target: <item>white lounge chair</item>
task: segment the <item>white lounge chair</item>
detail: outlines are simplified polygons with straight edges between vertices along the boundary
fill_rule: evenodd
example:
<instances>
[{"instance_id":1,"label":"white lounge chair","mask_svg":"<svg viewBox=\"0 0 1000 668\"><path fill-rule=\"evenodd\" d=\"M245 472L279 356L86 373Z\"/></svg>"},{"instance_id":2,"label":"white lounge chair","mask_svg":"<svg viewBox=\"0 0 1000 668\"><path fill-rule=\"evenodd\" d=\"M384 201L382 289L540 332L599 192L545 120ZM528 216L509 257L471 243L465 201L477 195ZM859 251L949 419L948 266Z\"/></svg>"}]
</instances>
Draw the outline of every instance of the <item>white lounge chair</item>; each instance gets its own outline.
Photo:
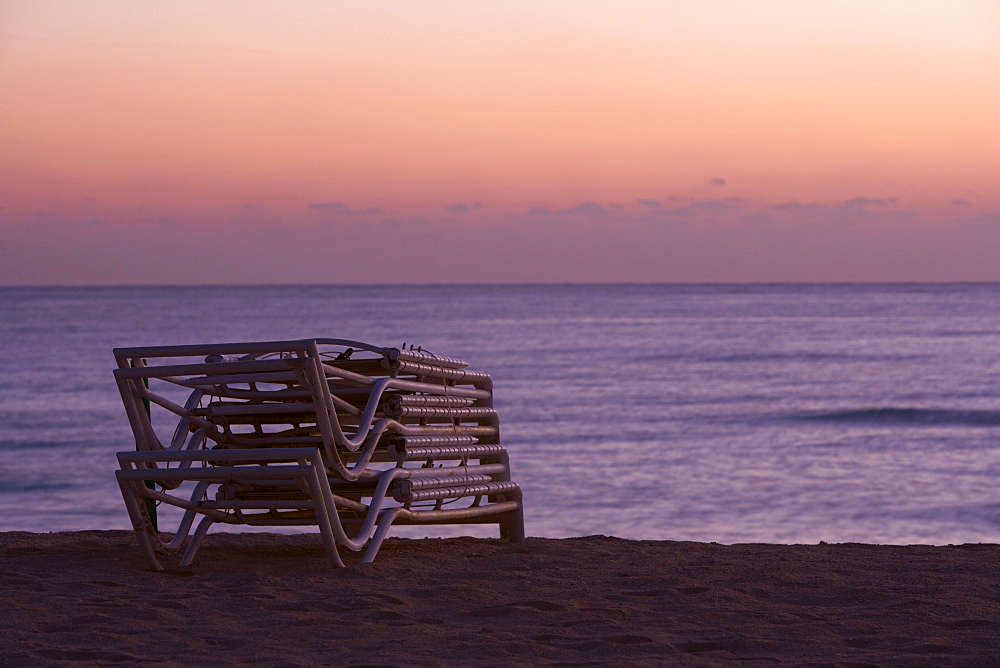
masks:
<instances>
[{"instance_id":1,"label":"white lounge chair","mask_svg":"<svg viewBox=\"0 0 1000 668\"><path fill-rule=\"evenodd\" d=\"M143 553L153 570L164 568L156 555L174 553L188 543L180 565L189 565L213 522L262 526L317 524L332 564L343 566L337 546L364 552L362 561L372 561L392 524L498 524L501 536L516 542L524 538L521 489L510 478L508 455L499 440L499 419L492 405L492 380L488 374L469 370L465 362L416 350L382 348L354 341L313 339L290 341L116 349L116 378L136 442L136 451L120 453L117 477ZM153 506L162 502L185 510L174 536L160 538ZM196 516L202 517L192 537L186 541Z\"/></svg>"}]
</instances>

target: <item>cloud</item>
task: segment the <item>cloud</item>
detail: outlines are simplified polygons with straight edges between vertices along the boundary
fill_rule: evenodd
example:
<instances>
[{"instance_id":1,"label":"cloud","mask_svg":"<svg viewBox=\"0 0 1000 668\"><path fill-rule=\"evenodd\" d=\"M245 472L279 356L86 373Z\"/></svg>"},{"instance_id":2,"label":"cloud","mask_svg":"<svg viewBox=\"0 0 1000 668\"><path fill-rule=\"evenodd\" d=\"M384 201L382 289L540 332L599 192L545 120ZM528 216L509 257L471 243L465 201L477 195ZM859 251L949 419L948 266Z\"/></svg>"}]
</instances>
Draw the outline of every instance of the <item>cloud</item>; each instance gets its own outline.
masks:
<instances>
[{"instance_id":1,"label":"cloud","mask_svg":"<svg viewBox=\"0 0 1000 668\"><path fill-rule=\"evenodd\" d=\"M456 213L466 213L466 212L478 210L481 206L479 202L476 202L469 204L459 202L451 204L446 207L446 210Z\"/></svg>"},{"instance_id":2,"label":"cloud","mask_svg":"<svg viewBox=\"0 0 1000 668\"><path fill-rule=\"evenodd\" d=\"M692 217L707 214L720 214L740 210L747 199L739 197L728 197L719 199L695 200L685 198L669 199L667 200L684 205L655 211L657 216L679 217Z\"/></svg>"},{"instance_id":3,"label":"cloud","mask_svg":"<svg viewBox=\"0 0 1000 668\"><path fill-rule=\"evenodd\" d=\"M850 211L858 212L869 211L869 207L876 208L881 208L898 203L898 199L894 197L886 198L872 198L859 196L844 201L817 203L819 202L804 203L794 200L769 207L771 211L807 212L821 214L835 214Z\"/></svg>"},{"instance_id":4,"label":"cloud","mask_svg":"<svg viewBox=\"0 0 1000 668\"><path fill-rule=\"evenodd\" d=\"M914 212L895 208L886 208L890 205L898 204L897 198L876 198L856 197L848 200L832 202L801 202L794 200L770 206L748 216L747 220L761 222L773 220L772 214L793 214L798 219L805 221L814 220L823 220L844 223L850 223L861 220L911 219L917 216Z\"/></svg>"},{"instance_id":5,"label":"cloud","mask_svg":"<svg viewBox=\"0 0 1000 668\"><path fill-rule=\"evenodd\" d=\"M596 223L614 216L625 214L625 209L622 205L613 203L605 204L594 201L585 201L567 207L559 208L552 208L540 205L532 207L526 211L525 217L544 218L546 222L555 223L567 223L571 221L583 221Z\"/></svg>"},{"instance_id":6,"label":"cloud","mask_svg":"<svg viewBox=\"0 0 1000 668\"><path fill-rule=\"evenodd\" d=\"M952 198L948 203L954 206L970 207L971 203L969 200L961 198Z\"/></svg>"},{"instance_id":7,"label":"cloud","mask_svg":"<svg viewBox=\"0 0 1000 668\"><path fill-rule=\"evenodd\" d=\"M843 203L845 207L862 209L868 206L884 207L889 203L896 203L896 198L885 199L881 198L855 197Z\"/></svg>"},{"instance_id":8,"label":"cloud","mask_svg":"<svg viewBox=\"0 0 1000 668\"><path fill-rule=\"evenodd\" d=\"M662 204L659 200L639 199L635 201L641 205L650 208L662 208Z\"/></svg>"},{"instance_id":9,"label":"cloud","mask_svg":"<svg viewBox=\"0 0 1000 668\"><path fill-rule=\"evenodd\" d=\"M964 216L957 219L957 222L966 223L980 224L992 227L1000 227L1000 213L988 213L976 216Z\"/></svg>"},{"instance_id":10,"label":"cloud","mask_svg":"<svg viewBox=\"0 0 1000 668\"><path fill-rule=\"evenodd\" d=\"M794 212L827 212L831 210L830 206L826 204L812 203L803 203L796 200L789 201L771 206L768 210L783 212L783 211Z\"/></svg>"},{"instance_id":11,"label":"cloud","mask_svg":"<svg viewBox=\"0 0 1000 668\"><path fill-rule=\"evenodd\" d=\"M558 210L557 213L577 215L589 215L587 216L601 215L605 214L607 211L604 206L596 202L588 201L569 208Z\"/></svg>"},{"instance_id":12,"label":"cloud","mask_svg":"<svg viewBox=\"0 0 1000 668\"><path fill-rule=\"evenodd\" d=\"M739 207L737 206L746 201L746 198L736 197L721 198L723 199L695 201L688 206L696 209L712 211L728 210Z\"/></svg>"},{"instance_id":13,"label":"cloud","mask_svg":"<svg viewBox=\"0 0 1000 668\"><path fill-rule=\"evenodd\" d=\"M31 227L42 230L83 230L101 228L106 227L106 222L103 217L95 216L83 218L69 217L64 217L50 214L45 211L39 210L26 221Z\"/></svg>"},{"instance_id":14,"label":"cloud","mask_svg":"<svg viewBox=\"0 0 1000 668\"><path fill-rule=\"evenodd\" d=\"M723 178L715 177L710 180L709 183L716 186L725 186L728 182Z\"/></svg>"},{"instance_id":15,"label":"cloud","mask_svg":"<svg viewBox=\"0 0 1000 668\"><path fill-rule=\"evenodd\" d=\"M311 203L306 205L308 209L324 211L336 215L346 215L351 216L355 215L376 214L384 213L384 209L378 207L362 208L353 208L341 202L322 202L320 203Z\"/></svg>"}]
</instances>

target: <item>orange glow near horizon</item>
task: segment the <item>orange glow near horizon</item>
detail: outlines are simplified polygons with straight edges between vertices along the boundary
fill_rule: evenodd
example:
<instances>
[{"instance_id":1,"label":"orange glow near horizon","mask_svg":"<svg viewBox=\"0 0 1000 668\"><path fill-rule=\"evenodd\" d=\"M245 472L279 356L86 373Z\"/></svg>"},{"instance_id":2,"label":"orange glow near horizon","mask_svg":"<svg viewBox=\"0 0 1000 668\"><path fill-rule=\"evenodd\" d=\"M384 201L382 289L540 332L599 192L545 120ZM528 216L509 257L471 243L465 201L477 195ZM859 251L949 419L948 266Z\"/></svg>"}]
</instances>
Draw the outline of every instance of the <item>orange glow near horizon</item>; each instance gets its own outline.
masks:
<instances>
[{"instance_id":1,"label":"orange glow near horizon","mask_svg":"<svg viewBox=\"0 0 1000 668\"><path fill-rule=\"evenodd\" d=\"M609 230L627 220L648 244L668 242L641 227L650 208L635 202L734 199L756 203L739 214L754 220L786 202L812 203L800 215L820 215L856 198L883 199L924 229L956 220L990 221L1000 213L1000 13L989 2L932 0L707 2L618 2L469 3L440 1L379 4L356 2L154 2L13 0L0 8L0 220L9 254L46 253L45 244L18 249L36 219L96 220L148 241L161 232L148 221L168 219L197 227L205 236L224 235L233 216L273 230L314 226L324 214L366 224L426 221L423 244L437 248L440 235L451 235L456 203L482 204L461 214L465 231L515 224L532 209L569 210L587 201L615 211L576 229L584 249L601 247ZM73 268L69 261L56 282L122 282L123 276ZM779 280L811 280L808 270L761 256ZM914 263L876 274L916 280L922 268ZM946 270L928 273L928 278L966 278L960 256ZM632 260L606 266L608 280L628 280ZM25 273L0 277L4 284L39 282L39 273ZM974 277L1000 279L1000 270L976 269ZM687 280L686 275L664 270L659 280ZM738 280L741 275L720 267L719 280ZM766 279L767 270L757 267L746 280ZM705 240L704 263L718 262ZM522 232L521 243L530 244L538 232Z\"/></svg>"}]
</instances>

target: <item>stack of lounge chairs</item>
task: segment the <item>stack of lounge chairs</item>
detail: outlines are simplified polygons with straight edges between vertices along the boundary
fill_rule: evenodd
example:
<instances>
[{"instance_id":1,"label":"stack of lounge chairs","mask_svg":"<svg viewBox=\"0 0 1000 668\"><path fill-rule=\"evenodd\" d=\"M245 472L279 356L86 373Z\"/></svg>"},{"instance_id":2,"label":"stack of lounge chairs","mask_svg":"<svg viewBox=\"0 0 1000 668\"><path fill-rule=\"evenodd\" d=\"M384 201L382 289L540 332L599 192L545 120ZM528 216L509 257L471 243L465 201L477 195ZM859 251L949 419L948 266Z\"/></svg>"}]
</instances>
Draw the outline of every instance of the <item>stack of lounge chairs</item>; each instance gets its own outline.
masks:
<instances>
[{"instance_id":1,"label":"stack of lounge chairs","mask_svg":"<svg viewBox=\"0 0 1000 668\"><path fill-rule=\"evenodd\" d=\"M119 453L117 477L142 553L153 570L163 570L159 556L183 551L180 566L189 566L209 528L216 523L268 526L317 525L332 565L344 566L338 547L364 552L362 562L372 562L391 525L498 523L501 537L518 542L524 538L521 490L511 479L507 452L501 444L490 375L468 369L465 362L415 349L383 348L353 341L326 339L289 341L115 349L115 376L136 441L136 450ZM184 510L179 525L171 535L158 531L156 506L164 503Z\"/></svg>"}]
</instances>

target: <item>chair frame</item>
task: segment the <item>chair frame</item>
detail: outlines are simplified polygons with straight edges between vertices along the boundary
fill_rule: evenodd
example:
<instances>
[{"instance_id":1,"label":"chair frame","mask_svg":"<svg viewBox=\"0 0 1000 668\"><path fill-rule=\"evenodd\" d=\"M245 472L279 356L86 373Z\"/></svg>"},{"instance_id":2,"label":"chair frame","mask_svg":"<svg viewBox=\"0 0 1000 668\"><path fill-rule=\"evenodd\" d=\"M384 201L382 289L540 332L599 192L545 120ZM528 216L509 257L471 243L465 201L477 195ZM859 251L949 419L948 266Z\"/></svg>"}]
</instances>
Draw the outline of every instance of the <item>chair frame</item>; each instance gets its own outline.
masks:
<instances>
[{"instance_id":1,"label":"chair frame","mask_svg":"<svg viewBox=\"0 0 1000 668\"><path fill-rule=\"evenodd\" d=\"M362 562L372 562L392 525L499 523L501 536L515 542L524 539L522 493L510 478L508 453L499 443L499 422L492 404L492 380L488 374L467 370L464 362L416 350L385 348L343 339L307 339L292 341L148 347L116 349L116 379L136 442L136 451L119 453L118 481L144 556L153 570L164 569L156 555L175 553L184 545L196 515L203 516L181 559L181 566L190 565L204 537L214 522L260 526L317 524L332 566L344 566L336 546L364 552ZM174 537L161 539L149 503L166 503L185 510ZM160 438L151 420L153 406L178 420L170 441ZM151 380L191 390L183 406L148 388ZM370 358L348 361L330 360L330 348L364 351ZM260 432L261 421L297 425L304 417L307 427L275 433ZM170 492L186 482L196 483L189 498ZM443 508L444 499L472 499L467 507ZM226 490L281 490L241 494L244 498L226 497ZM254 433L232 431L231 424L256 424ZM204 362L173 361L177 358L204 357ZM206 498L210 487L217 490L216 500ZM411 505L434 500L433 507ZM346 428L341 417L358 424Z\"/></svg>"}]
</instances>

